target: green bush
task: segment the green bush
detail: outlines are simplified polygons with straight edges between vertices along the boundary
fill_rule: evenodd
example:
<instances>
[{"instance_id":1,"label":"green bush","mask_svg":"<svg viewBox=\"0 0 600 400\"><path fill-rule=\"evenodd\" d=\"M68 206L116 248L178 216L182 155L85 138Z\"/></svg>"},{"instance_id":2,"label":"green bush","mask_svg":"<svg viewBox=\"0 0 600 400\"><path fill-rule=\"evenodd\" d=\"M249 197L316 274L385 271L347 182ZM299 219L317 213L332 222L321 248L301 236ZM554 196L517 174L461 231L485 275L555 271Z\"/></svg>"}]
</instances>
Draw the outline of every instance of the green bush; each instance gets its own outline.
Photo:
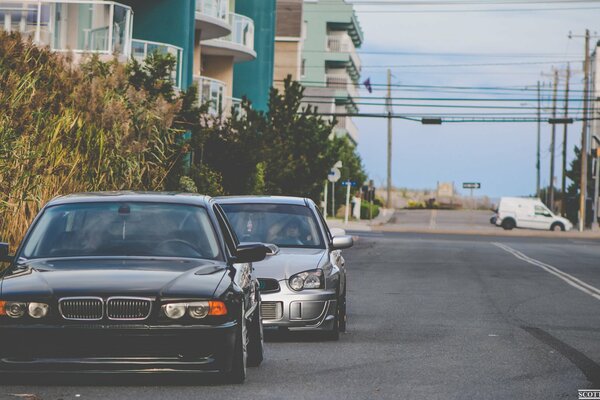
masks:
<instances>
[{"instance_id":1,"label":"green bush","mask_svg":"<svg viewBox=\"0 0 600 400\"><path fill-rule=\"evenodd\" d=\"M372 212L371 216L372 218L376 218L379 214L380 210L379 206L375 204L371 204L367 202L361 202L361 219L368 219L370 218L369 207L371 207Z\"/></svg>"}]
</instances>

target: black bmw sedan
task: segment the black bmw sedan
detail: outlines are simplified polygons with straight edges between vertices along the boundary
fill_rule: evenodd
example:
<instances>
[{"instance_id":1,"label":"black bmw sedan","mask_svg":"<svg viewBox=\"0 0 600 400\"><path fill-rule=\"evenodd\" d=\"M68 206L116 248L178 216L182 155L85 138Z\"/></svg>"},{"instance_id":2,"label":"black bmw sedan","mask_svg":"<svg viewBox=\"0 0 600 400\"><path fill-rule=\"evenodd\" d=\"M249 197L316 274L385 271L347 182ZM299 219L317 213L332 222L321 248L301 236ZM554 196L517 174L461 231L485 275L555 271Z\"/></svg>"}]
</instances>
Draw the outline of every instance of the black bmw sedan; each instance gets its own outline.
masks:
<instances>
[{"instance_id":1,"label":"black bmw sedan","mask_svg":"<svg viewBox=\"0 0 600 400\"><path fill-rule=\"evenodd\" d=\"M47 204L36 218L14 256L8 256L8 244L0 243L0 260L11 263L2 274L0 288L0 371L112 371L147 372L151 371L222 372L230 382L243 382L246 375L246 367L259 365L263 357L263 343L258 286L251 263L264 259L268 249L261 244L239 244L220 207L207 196L180 194L120 192L81 194L56 198Z\"/></svg>"}]
</instances>

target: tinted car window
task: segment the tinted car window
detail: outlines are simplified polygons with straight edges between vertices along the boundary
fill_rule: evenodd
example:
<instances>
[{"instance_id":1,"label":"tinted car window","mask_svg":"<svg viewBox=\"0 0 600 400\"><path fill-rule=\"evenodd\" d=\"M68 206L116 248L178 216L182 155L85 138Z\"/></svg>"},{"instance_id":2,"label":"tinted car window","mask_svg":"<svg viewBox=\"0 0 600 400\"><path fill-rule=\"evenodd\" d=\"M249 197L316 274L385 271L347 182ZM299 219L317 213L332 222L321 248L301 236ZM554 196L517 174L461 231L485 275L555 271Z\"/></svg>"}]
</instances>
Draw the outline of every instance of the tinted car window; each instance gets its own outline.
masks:
<instances>
[{"instance_id":1,"label":"tinted car window","mask_svg":"<svg viewBox=\"0 0 600 400\"><path fill-rule=\"evenodd\" d=\"M31 232L23 249L22 256L26 258L42 258L88 256L137 256L182 257L210 259L218 259L220 255L218 242L209 217L205 209L200 207L176 204L104 202L100 203L83 203L52 206L45 211Z\"/></svg>"},{"instance_id":2,"label":"tinted car window","mask_svg":"<svg viewBox=\"0 0 600 400\"><path fill-rule=\"evenodd\" d=\"M304 206L281 204L221 204L240 242L255 242L272 243L282 247L325 248L316 219L310 209Z\"/></svg>"}]
</instances>

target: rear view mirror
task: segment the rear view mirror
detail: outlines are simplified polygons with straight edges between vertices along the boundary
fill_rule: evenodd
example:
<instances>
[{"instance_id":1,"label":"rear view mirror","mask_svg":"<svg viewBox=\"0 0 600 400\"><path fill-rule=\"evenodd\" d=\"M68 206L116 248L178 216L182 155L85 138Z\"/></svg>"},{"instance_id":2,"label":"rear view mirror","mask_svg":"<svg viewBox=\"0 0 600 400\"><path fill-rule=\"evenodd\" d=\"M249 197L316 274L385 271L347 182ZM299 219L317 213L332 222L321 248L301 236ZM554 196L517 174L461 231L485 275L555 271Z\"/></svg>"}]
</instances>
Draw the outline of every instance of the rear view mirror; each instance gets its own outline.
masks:
<instances>
[{"instance_id":1,"label":"rear view mirror","mask_svg":"<svg viewBox=\"0 0 600 400\"><path fill-rule=\"evenodd\" d=\"M7 243L0 243L0 262L10 262L14 259L9 254L9 244Z\"/></svg>"},{"instance_id":2,"label":"rear view mirror","mask_svg":"<svg viewBox=\"0 0 600 400\"><path fill-rule=\"evenodd\" d=\"M248 263L262 261L271 250L270 248L261 243L243 243L238 246L236 250L236 254L234 258L234 263Z\"/></svg>"},{"instance_id":3,"label":"rear view mirror","mask_svg":"<svg viewBox=\"0 0 600 400\"><path fill-rule=\"evenodd\" d=\"M352 236L345 235L343 236L334 236L332 241L332 245L335 250L336 248L336 250L349 248L353 246L353 240Z\"/></svg>"}]
</instances>

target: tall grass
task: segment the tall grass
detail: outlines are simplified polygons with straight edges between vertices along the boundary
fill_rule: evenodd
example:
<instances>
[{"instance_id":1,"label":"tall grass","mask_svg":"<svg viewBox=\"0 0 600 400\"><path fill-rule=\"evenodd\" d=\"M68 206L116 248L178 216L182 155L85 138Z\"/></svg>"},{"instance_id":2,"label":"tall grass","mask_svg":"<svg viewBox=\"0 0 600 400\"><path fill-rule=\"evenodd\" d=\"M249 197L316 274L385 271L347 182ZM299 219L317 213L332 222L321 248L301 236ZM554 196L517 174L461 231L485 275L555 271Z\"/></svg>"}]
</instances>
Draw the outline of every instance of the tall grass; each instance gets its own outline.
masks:
<instances>
[{"instance_id":1,"label":"tall grass","mask_svg":"<svg viewBox=\"0 0 600 400\"><path fill-rule=\"evenodd\" d=\"M127 67L115 61L103 62L93 57L80 66L74 65L68 56L56 54L25 41L18 36L0 32L0 240L16 245L42 205L53 197L74 192L109 190L161 190L165 188L167 177L181 155L177 139L182 132L172 127L182 104L175 99L149 93L130 84L130 72Z\"/></svg>"}]
</instances>

